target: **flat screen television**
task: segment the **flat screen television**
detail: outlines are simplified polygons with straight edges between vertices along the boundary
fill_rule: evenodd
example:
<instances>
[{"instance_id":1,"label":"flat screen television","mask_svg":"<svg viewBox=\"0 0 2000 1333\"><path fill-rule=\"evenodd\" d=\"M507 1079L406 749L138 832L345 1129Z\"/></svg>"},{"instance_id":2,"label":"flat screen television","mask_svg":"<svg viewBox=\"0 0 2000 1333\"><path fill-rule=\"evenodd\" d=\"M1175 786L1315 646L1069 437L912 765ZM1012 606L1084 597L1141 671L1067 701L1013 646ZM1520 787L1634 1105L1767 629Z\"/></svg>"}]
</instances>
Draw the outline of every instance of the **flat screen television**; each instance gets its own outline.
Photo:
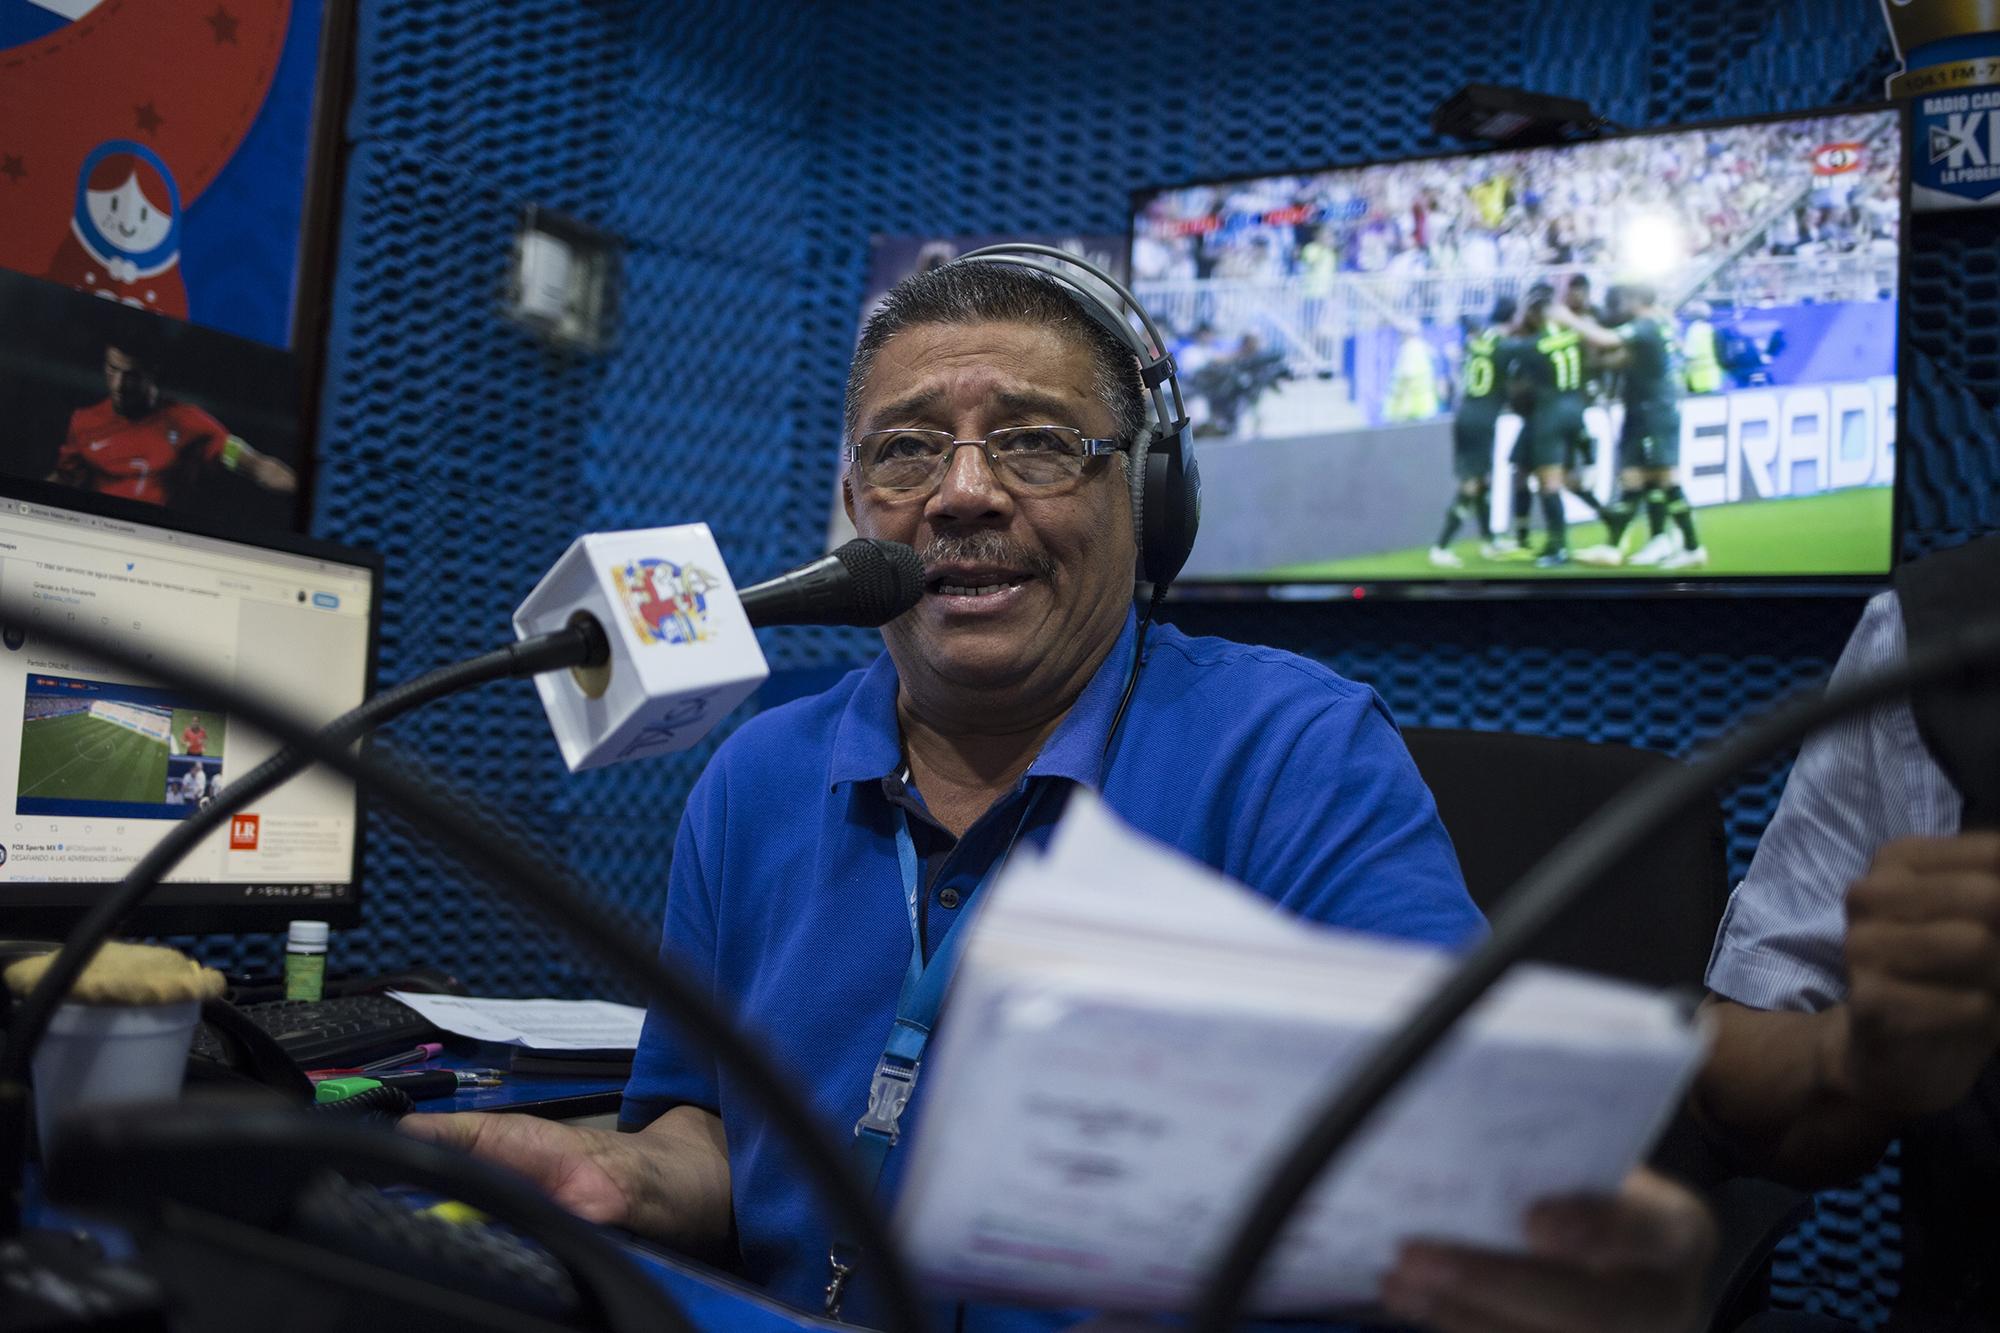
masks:
<instances>
[{"instance_id":1,"label":"flat screen television","mask_svg":"<svg viewBox=\"0 0 2000 1333\"><path fill-rule=\"evenodd\" d=\"M1171 340L1198 441L1205 490L1201 535L1178 587L1191 596L1513 595L1559 593L1850 591L1885 579L1896 545L1895 410L1905 171L1901 113L1874 106L1681 128L1524 150L1502 150L1155 188L1135 196L1130 259L1135 290Z\"/></svg>"}]
</instances>

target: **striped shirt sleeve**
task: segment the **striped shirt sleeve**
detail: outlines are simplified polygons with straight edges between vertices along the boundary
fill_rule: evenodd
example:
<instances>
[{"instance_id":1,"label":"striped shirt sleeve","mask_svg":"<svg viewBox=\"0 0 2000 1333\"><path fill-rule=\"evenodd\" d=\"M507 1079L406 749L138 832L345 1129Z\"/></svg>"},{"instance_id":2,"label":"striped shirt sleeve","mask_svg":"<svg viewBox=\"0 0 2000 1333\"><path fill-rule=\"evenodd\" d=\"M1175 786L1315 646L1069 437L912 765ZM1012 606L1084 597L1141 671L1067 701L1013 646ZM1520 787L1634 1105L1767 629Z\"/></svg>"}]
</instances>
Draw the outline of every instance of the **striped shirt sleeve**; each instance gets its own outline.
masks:
<instances>
[{"instance_id":1,"label":"striped shirt sleeve","mask_svg":"<svg viewBox=\"0 0 2000 1333\"><path fill-rule=\"evenodd\" d=\"M1745 878L1730 898L1710 961L1706 982L1713 993L1753 1008L1817 1011L1842 1002L1847 994L1843 954L1845 891L1867 870L1880 846L1906 835L1944 836L1958 831L1960 796L1924 747L1908 704L1900 701L1831 725L1807 740ZM1900 662L1906 650L1902 616L1893 592L1871 599L1832 676L1836 685Z\"/></svg>"}]
</instances>

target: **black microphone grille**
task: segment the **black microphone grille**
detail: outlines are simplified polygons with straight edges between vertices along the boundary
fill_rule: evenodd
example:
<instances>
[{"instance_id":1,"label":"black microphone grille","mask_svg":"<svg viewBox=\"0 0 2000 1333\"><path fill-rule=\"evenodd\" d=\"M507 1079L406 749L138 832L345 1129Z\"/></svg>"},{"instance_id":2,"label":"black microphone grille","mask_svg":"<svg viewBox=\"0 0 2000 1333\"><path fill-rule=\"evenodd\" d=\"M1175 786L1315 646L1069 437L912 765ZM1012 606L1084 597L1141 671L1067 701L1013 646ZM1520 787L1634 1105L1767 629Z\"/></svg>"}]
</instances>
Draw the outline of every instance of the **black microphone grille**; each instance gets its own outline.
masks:
<instances>
[{"instance_id":1,"label":"black microphone grille","mask_svg":"<svg viewBox=\"0 0 2000 1333\"><path fill-rule=\"evenodd\" d=\"M851 577L849 607L854 615L846 623L871 627L883 625L915 606L923 595L924 573L921 559L908 544L882 539L855 538L832 552Z\"/></svg>"}]
</instances>

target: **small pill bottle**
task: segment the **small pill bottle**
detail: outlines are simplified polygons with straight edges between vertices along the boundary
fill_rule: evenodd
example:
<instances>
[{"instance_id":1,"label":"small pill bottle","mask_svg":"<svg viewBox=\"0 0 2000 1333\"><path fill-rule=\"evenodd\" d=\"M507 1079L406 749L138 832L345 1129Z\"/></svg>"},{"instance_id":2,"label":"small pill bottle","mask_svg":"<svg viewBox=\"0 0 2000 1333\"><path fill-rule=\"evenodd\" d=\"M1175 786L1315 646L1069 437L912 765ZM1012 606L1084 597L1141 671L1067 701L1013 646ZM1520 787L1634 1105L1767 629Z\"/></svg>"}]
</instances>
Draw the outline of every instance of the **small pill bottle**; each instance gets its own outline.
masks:
<instances>
[{"instance_id":1,"label":"small pill bottle","mask_svg":"<svg viewBox=\"0 0 2000 1333\"><path fill-rule=\"evenodd\" d=\"M284 962L284 995L287 1000L319 1001L323 994L325 965L329 934L328 923L321 921L296 920L289 923Z\"/></svg>"}]
</instances>

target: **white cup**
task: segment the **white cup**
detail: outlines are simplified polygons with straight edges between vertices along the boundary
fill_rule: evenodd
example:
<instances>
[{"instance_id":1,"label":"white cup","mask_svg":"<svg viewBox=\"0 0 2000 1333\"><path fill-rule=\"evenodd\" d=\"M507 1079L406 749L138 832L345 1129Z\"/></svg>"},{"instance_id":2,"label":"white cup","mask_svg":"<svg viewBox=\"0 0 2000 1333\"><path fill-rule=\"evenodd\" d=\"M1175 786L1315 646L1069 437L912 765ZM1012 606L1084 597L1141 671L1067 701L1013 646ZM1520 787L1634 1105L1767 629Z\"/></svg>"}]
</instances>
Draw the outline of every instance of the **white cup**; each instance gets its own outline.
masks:
<instances>
[{"instance_id":1,"label":"white cup","mask_svg":"<svg viewBox=\"0 0 2000 1333\"><path fill-rule=\"evenodd\" d=\"M58 1006L33 1056L33 1081L39 1138L46 1157L57 1121L75 1110L121 1103L174 1100L179 1096L193 1031L199 1015L200 1001L192 999L165 1004L142 1006L67 1004Z\"/></svg>"}]
</instances>

